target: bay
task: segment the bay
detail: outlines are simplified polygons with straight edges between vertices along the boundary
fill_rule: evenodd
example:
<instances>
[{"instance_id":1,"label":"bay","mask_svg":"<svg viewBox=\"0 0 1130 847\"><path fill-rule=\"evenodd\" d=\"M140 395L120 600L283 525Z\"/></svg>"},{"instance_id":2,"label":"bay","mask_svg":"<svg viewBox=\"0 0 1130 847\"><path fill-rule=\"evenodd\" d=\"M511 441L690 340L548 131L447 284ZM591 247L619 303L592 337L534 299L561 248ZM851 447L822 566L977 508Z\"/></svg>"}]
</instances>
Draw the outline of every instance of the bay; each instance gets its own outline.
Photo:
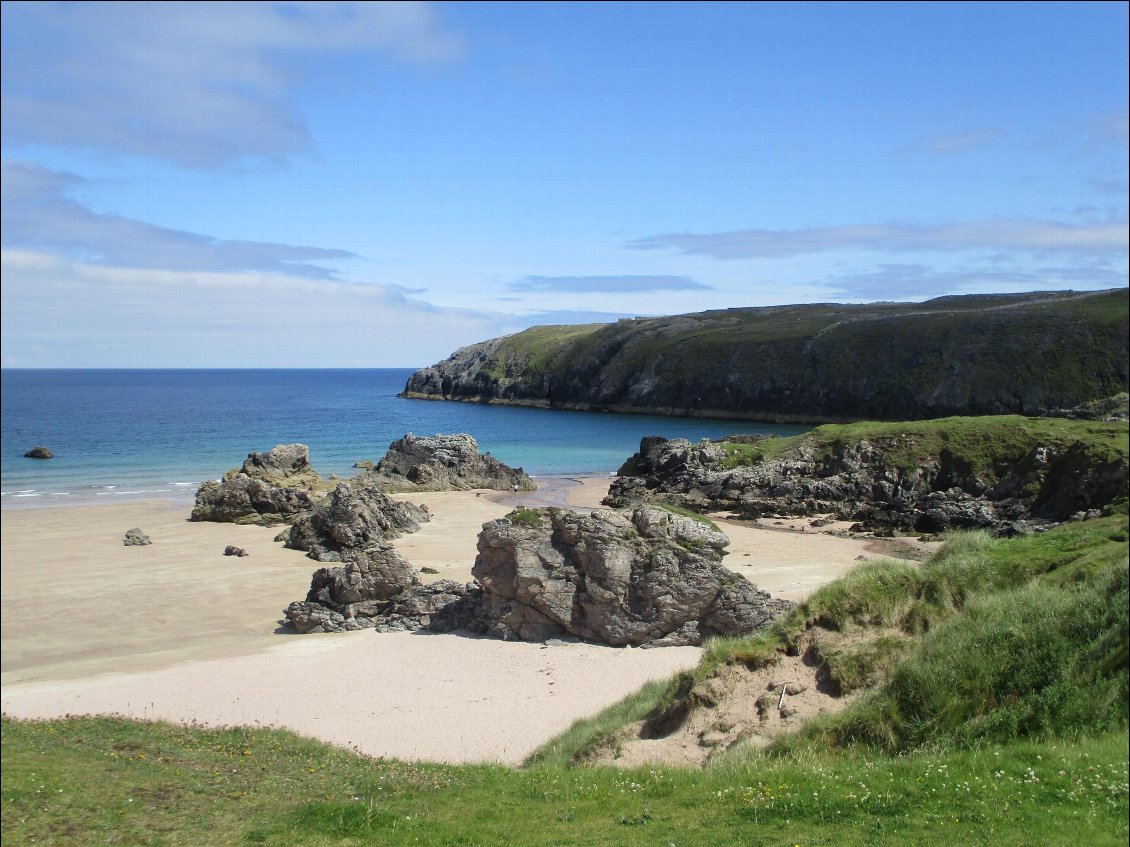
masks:
<instances>
[{"instance_id":1,"label":"bay","mask_svg":"<svg viewBox=\"0 0 1130 847\"><path fill-rule=\"evenodd\" d=\"M648 434L697 440L735 433L796 434L808 427L690 418L593 413L397 398L413 369L281 370L130 370L3 370L0 374L2 401L2 479L0 497L5 506L158 495L191 496L201 482L240 465L250 451L264 451L280 443L304 443L310 447L311 463L323 475L352 476L356 461L378 461L392 441L406 434L470 433L484 451L535 476L613 473ZM38 444L55 453L51 460L26 459L23 454Z\"/></svg>"}]
</instances>

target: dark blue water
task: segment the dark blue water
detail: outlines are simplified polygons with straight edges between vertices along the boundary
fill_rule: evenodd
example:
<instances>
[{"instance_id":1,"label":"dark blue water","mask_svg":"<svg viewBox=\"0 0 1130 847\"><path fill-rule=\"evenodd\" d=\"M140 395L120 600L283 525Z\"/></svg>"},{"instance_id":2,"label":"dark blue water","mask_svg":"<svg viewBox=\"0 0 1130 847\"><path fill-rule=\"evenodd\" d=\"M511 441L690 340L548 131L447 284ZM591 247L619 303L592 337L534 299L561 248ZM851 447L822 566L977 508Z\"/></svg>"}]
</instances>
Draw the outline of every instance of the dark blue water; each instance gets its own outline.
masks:
<instances>
[{"instance_id":1,"label":"dark blue water","mask_svg":"<svg viewBox=\"0 0 1130 847\"><path fill-rule=\"evenodd\" d=\"M115 498L145 494L192 494L201 482L240 465L249 452L266 450L277 444L301 442L310 447L312 465L323 475L352 476L357 460L378 461L392 441L411 431L419 435L466 432L477 438L481 449L536 476L614 472L648 434L697 439L741 432L798 433L807 427L676 418L575 412L403 399L397 397L412 371L408 369L372 370L2 370L2 499L5 504ZM42 443L56 455L47 461L24 458L23 453Z\"/></svg>"}]
</instances>

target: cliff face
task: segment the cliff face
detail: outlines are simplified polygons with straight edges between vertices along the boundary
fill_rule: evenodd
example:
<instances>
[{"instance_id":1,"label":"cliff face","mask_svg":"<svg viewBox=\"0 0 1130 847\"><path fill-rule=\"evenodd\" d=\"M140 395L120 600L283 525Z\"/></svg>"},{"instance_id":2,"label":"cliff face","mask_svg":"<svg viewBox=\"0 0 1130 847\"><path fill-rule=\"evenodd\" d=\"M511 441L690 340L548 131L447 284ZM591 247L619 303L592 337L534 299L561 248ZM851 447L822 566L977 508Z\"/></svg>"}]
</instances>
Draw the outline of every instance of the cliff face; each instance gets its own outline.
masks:
<instances>
[{"instance_id":1,"label":"cliff face","mask_svg":"<svg viewBox=\"0 0 1130 847\"><path fill-rule=\"evenodd\" d=\"M758 420L824 421L858 419L908 420L957 415L1038 414L1126 391L1128 382L1128 289L1091 293L1045 293L938 298L921 304L807 305L725 310L671 317L633 319L605 325L540 327L460 349L449 359L413 374L402 395L407 397Z\"/></svg>"}]
</instances>

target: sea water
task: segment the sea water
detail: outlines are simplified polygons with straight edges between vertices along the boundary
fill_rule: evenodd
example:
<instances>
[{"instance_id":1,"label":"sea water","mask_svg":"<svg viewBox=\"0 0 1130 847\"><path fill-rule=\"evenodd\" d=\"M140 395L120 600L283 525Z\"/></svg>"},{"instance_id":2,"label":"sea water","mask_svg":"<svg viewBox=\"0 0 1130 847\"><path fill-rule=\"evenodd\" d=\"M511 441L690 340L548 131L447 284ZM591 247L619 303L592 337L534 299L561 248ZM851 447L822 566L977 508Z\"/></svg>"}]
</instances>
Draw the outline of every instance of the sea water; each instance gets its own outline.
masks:
<instances>
[{"instance_id":1,"label":"sea water","mask_svg":"<svg viewBox=\"0 0 1130 847\"><path fill-rule=\"evenodd\" d=\"M4 505L96 501L153 495L190 497L203 480L219 478L226 470L241 465L247 454L289 442L309 445L311 463L321 475L356 475L355 462L380 460L392 441L410 432L419 435L467 433L476 437L482 451L535 476L613 473L639 446L641 437L652 435L696 440L736 433L798 434L807 427L703 419L593 413L397 398L413 369L350 369L346 370L2 370L2 481L0 499ZM25 458L23 454L38 444L49 448L55 457L48 460Z\"/></svg>"}]
</instances>

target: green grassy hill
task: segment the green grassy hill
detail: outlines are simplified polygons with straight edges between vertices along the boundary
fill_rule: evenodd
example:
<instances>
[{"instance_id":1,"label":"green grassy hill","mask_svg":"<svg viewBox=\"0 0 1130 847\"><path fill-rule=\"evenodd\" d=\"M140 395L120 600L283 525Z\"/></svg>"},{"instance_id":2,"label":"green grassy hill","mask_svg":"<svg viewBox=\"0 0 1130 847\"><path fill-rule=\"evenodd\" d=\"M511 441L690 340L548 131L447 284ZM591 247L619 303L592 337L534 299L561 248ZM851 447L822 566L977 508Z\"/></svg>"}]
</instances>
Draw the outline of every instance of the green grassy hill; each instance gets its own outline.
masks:
<instances>
[{"instance_id":1,"label":"green grassy hill","mask_svg":"<svg viewBox=\"0 0 1130 847\"><path fill-rule=\"evenodd\" d=\"M461 349L447 360L417 372L407 383L403 396L756 420L821 421L865 419L890 420L1005 413L1038 414L1127 391L1128 376L1128 301L1126 288L1104 292L943 297L923 303L823 304L723 310L670 317L642 318L603 325L539 327Z\"/></svg>"}]
</instances>

